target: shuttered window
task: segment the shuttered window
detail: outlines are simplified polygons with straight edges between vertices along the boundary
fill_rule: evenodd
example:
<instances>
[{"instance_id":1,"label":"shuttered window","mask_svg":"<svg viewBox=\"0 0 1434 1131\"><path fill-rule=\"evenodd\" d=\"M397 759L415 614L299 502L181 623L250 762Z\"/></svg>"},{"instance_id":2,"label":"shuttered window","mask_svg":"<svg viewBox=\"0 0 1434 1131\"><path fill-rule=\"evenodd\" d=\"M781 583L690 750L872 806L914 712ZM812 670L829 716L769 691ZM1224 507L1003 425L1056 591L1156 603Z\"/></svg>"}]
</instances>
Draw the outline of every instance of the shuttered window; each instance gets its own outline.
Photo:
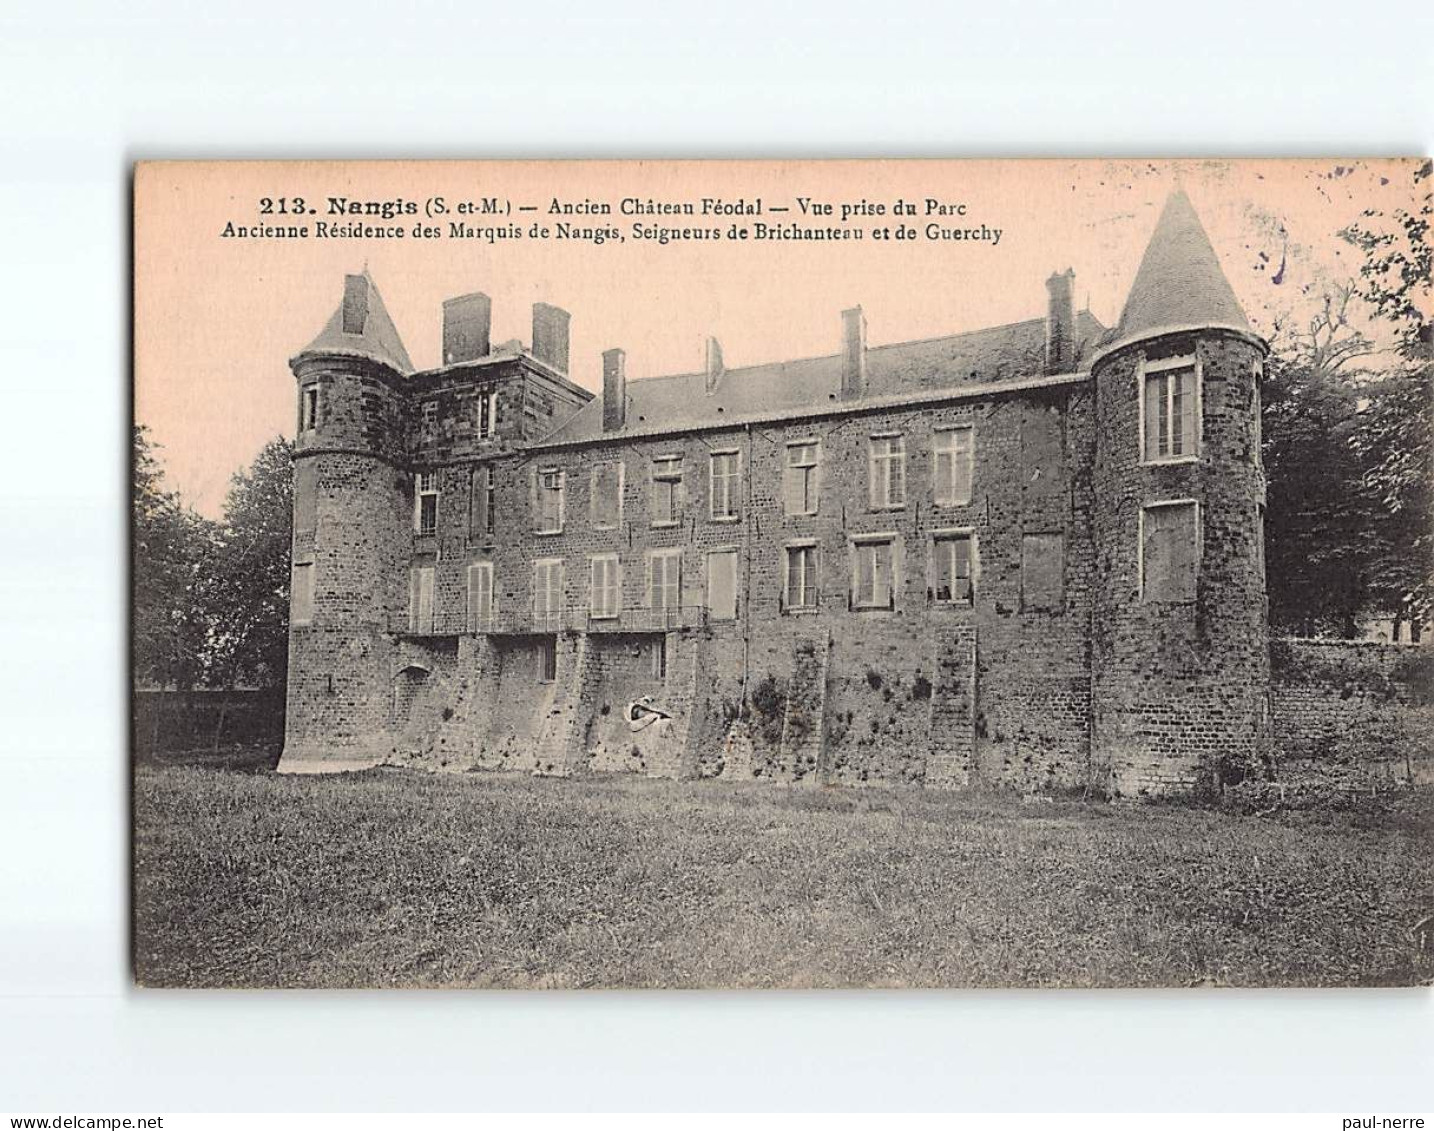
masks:
<instances>
[{"instance_id":1,"label":"shuttered window","mask_svg":"<svg viewBox=\"0 0 1434 1131\"><path fill-rule=\"evenodd\" d=\"M590 616L597 619L616 618L621 610L621 588L620 561L618 555L603 555L590 558Z\"/></svg>"},{"instance_id":2,"label":"shuttered window","mask_svg":"<svg viewBox=\"0 0 1434 1131\"><path fill-rule=\"evenodd\" d=\"M471 563L467 571L467 584L468 632L484 632L492 620L493 610L493 567L491 562Z\"/></svg>"},{"instance_id":3,"label":"shuttered window","mask_svg":"<svg viewBox=\"0 0 1434 1131\"><path fill-rule=\"evenodd\" d=\"M709 618L715 620L732 620L736 617L737 571L738 556L734 549L710 552L707 557L707 607Z\"/></svg>"},{"instance_id":4,"label":"shuttered window","mask_svg":"<svg viewBox=\"0 0 1434 1131\"><path fill-rule=\"evenodd\" d=\"M435 627L435 568L431 566L417 566L410 570L409 628L412 633L431 634Z\"/></svg>"},{"instance_id":5,"label":"shuttered window","mask_svg":"<svg viewBox=\"0 0 1434 1131\"><path fill-rule=\"evenodd\" d=\"M650 609L672 610L681 606L681 549L651 551L647 557L648 580L648 605Z\"/></svg>"},{"instance_id":6,"label":"shuttered window","mask_svg":"<svg viewBox=\"0 0 1434 1131\"><path fill-rule=\"evenodd\" d=\"M590 491L590 522L595 529L614 529L620 525L622 504L623 464L618 461L605 461L594 465L591 472Z\"/></svg>"},{"instance_id":7,"label":"shuttered window","mask_svg":"<svg viewBox=\"0 0 1434 1131\"><path fill-rule=\"evenodd\" d=\"M533 604L534 617L540 627L559 618L563 607L564 571L562 559L542 559L534 563Z\"/></svg>"}]
</instances>

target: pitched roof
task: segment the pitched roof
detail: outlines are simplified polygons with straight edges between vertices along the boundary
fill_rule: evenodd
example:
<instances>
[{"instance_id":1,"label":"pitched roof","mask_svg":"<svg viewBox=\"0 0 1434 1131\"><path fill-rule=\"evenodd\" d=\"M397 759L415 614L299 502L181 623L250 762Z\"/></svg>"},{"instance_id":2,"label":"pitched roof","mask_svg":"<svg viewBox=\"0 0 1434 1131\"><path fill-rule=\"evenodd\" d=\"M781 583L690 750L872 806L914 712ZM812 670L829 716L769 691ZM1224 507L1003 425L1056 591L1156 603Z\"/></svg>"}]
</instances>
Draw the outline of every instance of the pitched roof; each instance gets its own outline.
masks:
<instances>
[{"instance_id":1,"label":"pitched roof","mask_svg":"<svg viewBox=\"0 0 1434 1131\"><path fill-rule=\"evenodd\" d=\"M841 354L726 369L713 393L707 394L704 372L628 380L626 428L608 435L741 423L746 420L845 404L857 408L866 401L1038 375L1044 372L1046 321L1042 318L944 337L873 347L867 349L867 395L862 400L841 402ZM539 443L566 444L604 437L601 402L599 397L582 408ZM1076 315L1076 357L1085 359L1105 329L1087 310Z\"/></svg>"},{"instance_id":2,"label":"pitched roof","mask_svg":"<svg viewBox=\"0 0 1434 1131\"><path fill-rule=\"evenodd\" d=\"M413 365L375 284L365 267L363 274L346 276L344 296L319 335L302 350L295 358L310 354L332 354L360 357L379 362L401 374L408 375L413 371ZM345 309L351 300L357 300L362 308L361 329L357 333L345 331Z\"/></svg>"},{"instance_id":3,"label":"pitched roof","mask_svg":"<svg viewBox=\"0 0 1434 1131\"><path fill-rule=\"evenodd\" d=\"M1103 354L1117 346L1178 327L1216 326L1252 332L1244 313L1222 269L1213 248L1186 193L1178 188L1169 196L1149 242L1119 321L1100 348Z\"/></svg>"}]
</instances>

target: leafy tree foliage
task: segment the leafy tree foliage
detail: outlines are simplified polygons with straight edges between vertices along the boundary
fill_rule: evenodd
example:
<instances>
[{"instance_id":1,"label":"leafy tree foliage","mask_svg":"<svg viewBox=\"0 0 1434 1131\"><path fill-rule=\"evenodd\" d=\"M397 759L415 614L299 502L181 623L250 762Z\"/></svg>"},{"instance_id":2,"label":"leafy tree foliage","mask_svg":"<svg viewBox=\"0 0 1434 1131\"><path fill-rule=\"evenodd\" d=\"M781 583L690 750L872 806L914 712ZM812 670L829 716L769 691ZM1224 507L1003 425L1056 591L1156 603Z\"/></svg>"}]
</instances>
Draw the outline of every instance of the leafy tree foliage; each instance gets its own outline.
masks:
<instances>
[{"instance_id":1,"label":"leafy tree foliage","mask_svg":"<svg viewBox=\"0 0 1434 1131\"><path fill-rule=\"evenodd\" d=\"M132 536L133 672L137 683L187 689L199 682L204 670L207 624L199 595L205 562L217 543L214 525L180 504L177 495L165 489L155 444L144 426L135 425L132 440Z\"/></svg>"},{"instance_id":2,"label":"leafy tree foliage","mask_svg":"<svg viewBox=\"0 0 1434 1131\"><path fill-rule=\"evenodd\" d=\"M206 650L206 682L224 687L246 684L264 687L282 686L286 680L288 631L291 530L293 495L290 443L278 437L264 447L250 467L234 474L226 500L224 518L215 550L206 563L201 600L209 628Z\"/></svg>"}]
</instances>

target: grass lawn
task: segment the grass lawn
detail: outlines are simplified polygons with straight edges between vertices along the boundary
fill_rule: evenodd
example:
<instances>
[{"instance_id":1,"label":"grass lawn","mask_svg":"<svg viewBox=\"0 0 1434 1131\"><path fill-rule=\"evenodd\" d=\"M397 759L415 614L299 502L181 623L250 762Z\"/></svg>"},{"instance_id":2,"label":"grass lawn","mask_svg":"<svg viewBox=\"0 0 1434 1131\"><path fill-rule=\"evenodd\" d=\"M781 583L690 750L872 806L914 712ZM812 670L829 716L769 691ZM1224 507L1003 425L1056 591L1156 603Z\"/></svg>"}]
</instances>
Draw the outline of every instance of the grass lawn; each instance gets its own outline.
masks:
<instances>
[{"instance_id":1,"label":"grass lawn","mask_svg":"<svg viewBox=\"0 0 1434 1131\"><path fill-rule=\"evenodd\" d=\"M818 789L611 777L566 780L487 774L432 776L389 770L333 777L284 777L219 768L145 765L135 777L135 967L139 983L152 986L312 986L655 987L1330 985L1404 984L1430 980L1430 956L1417 954L1410 928L1434 907L1430 796L1381 814L1286 814L1262 819L1175 807L1022 801L975 793Z\"/></svg>"}]
</instances>

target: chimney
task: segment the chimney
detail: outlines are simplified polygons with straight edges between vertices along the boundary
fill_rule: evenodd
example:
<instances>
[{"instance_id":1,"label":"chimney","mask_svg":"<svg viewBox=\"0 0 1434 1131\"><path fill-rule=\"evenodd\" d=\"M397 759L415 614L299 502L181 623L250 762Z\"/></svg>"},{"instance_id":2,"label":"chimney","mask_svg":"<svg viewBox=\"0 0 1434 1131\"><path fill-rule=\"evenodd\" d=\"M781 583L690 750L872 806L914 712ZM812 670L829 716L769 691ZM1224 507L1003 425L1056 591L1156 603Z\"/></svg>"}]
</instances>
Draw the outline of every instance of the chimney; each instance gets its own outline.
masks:
<instances>
[{"instance_id":1,"label":"chimney","mask_svg":"<svg viewBox=\"0 0 1434 1131\"><path fill-rule=\"evenodd\" d=\"M442 353L442 364L446 365L474 360L488 356L490 350L491 300L485 293L474 293L445 300L443 304Z\"/></svg>"},{"instance_id":2,"label":"chimney","mask_svg":"<svg viewBox=\"0 0 1434 1131\"><path fill-rule=\"evenodd\" d=\"M621 349L609 349L602 354L603 386L602 394L603 410L603 432L617 431L624 427L626 415L626 399L625 352Z\"/></svg>"},{"instance_id":3,"label":"chimney","mask_svg":"<svg viewBox=\"0 0 1434 1131\"><path fill-rule=\"evenodd\" d=\"M857 399L865 395L867 374L866 357L866 323L861 306L842 311L843 339L841 385L841 396L843 400Z\"/></svg>"},{"instance_id":4,"label":"chimney","mask_svg":"<svg viewBox=\"0 0 1434 1131\"><path fill-rule=\"evenodd\" d=\"M566 375L569 365L569 332L570 316L568 312L558 307L545 303L535 303L532 309L532 355L559 372Z\"/></svg>"},{"instance_id":5,"label":"chimney","mask_svg":"<svg viewBox=\"0 0 1434 1131\"><path fill-rule=\"evenodd\" d=\"M347 334L360 335L364 333L369 309L369 280L364 274L346 275L342 311L342 331Z\"/></svg>"},{"instance_id":6,"label":"chimney","mask_svg":"<svg viewBox=\"0 0 1434 1131\"><path fill-rule=\"evenodd\" d=\"M1048 310L1046 330L1046 373L1051 374L1069 373L1075 365L1075 334L1073 296L1074 270L1068 268L1065 272L1054 274L1047 279L1048 299Z\"/></svg>"},{"instance_id":7,"label":"chimney","mask_svg":"<svg viewBox=\"0 0 1434 1131\"><path fill-rule=\"evenodd\" d=\"M710 395L714 393L725 371L723 356L720 344L716 338L708 337L706 345L706 374L705 387L706 393Z\"/></svg>"}]
</instances>

